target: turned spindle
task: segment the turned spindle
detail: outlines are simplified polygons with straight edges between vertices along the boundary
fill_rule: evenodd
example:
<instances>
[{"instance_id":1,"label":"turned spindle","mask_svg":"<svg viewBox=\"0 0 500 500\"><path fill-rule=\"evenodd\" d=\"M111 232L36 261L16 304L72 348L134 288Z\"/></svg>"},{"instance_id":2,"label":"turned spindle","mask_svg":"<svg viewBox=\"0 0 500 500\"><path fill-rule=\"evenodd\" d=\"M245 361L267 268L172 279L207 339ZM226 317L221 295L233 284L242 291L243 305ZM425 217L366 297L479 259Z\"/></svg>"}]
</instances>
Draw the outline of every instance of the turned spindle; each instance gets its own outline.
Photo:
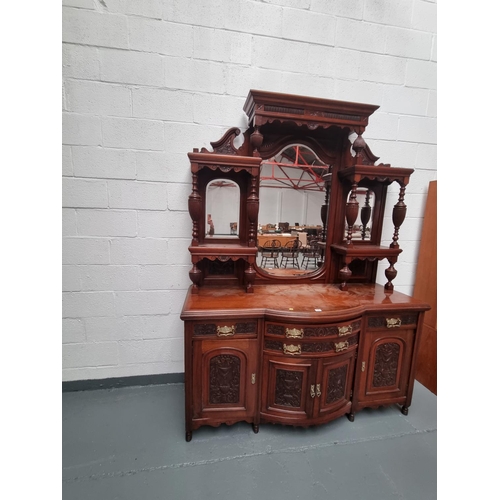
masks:
<instances>
[{"instance_id":1,"label":"turned spindle","mask_svg":"<svg viewBox=\"0 0 500 500\"><path fill-rule=\"evenodd\" d=\"M352 185L349 199L346 204L346 220L348 228L347 233L346 241L347 245L352 245L352 233L354 224L358 216L359 204L356 198L357 184L355 181Z\"/></svg>"},{"instance_id":2,"label":"turned spindle","mask_svg":"<svg viewBox=\"0 0 500 500\"><path fill-rule=\"evenodd\" d=\"M390 265L389 266L385 271L385 275L388 281L384 286L384 289L389 293L393 292L394 287L392 281L396 278L397 274L397 270L394 267L395 262L396 264L397 259L391 259L393 258L389 259L388 260Z\"/></svg>"},{"instance_id":3,"label":"turned spindle","mask_svg":"<svg viewBox=\"0 0 500 500\"><path fill-rule=\"evenodd\" d=\"M347 259L344 259L343 266L340 270L339 272L339 276L342 281L342 282L339 287L341 291L346 291L348 290L347 283L352 274L352 272L348 266L348 264Z\"/></svg>"},{"instance_id":4,"label":"turned spindle","mask_svg":"<svg viewBox=\"0 0 500 500\"><path fill-rule=\"evenodd\" d=\"M199 193L198 188L197 173L193 171L192 178L193 188L192 192L189 196L188 201L188 210L193 223L192 238L192 246L198 246L199 242L199 218L201 211L201 197Z\"/></svg>"},{"instance_id":5,"label":"turned spindle","mask_svg":"<svg viewBox=\"0 0 500 500\"><path fill-rule=\"evenodd\" d=\"M367 190L365 198L365 205L361 208L360 219L361 217L362 228L361 235L363 241L366 237L366 231L368 222L370 221L372 209L370 205L370 192L371 191Z\"/></svg>"},{"instance_id":6,"label":"turned spindle","mask_svg":"<svg viewBox=\"0 0 500 500\"><path fill-rule=\"evenodd\" d=\"M244 272L244 277L245 289L247 293L253 293L254 291L253 285L255 281L256 276L256 272L252 264L248 263L247 262L246 267L246 268Z\"/></svg>"},{"instance_id":7,"label":"turned spindle","mask_svg":"<svg viewBox=\"0 0 500 500\"><path fill-rule=\"evenodd\" d=\"M257 195L257 177L252 177L251 180L250 193L247 199L247 213L249 221L248 246L252 247L256 246L256 224L258 215L259 207L259 199Z\"/></svg>"},{"instance_id":8,"label":"turned spindle","mask_svg":"<svg viewBox=\"0 0 500 500\"><path fill-rule=\"evenodd\" d=\"M202 277L202 273L198 267L197 268L196 262L193 262L193 266L189 272L189 276L193 284L192 291L193 294L197 294L201 285Z\"/></svg>"},{"instance_id":9,"label":"turned spindle","mask_svg":"<svg viewBox=\"0 0 500 500\"><path fill-rule=\"evenodd\" d=\"M394 205L392 214L392 218L394 226L393 242L390 245L391 248L399 248L398 240L399 238L399 229L405 219L407 208L404 202L404 198L406 186L402 184L400 186L399 198L398 202Z\"/></svg>"}]
</instances>

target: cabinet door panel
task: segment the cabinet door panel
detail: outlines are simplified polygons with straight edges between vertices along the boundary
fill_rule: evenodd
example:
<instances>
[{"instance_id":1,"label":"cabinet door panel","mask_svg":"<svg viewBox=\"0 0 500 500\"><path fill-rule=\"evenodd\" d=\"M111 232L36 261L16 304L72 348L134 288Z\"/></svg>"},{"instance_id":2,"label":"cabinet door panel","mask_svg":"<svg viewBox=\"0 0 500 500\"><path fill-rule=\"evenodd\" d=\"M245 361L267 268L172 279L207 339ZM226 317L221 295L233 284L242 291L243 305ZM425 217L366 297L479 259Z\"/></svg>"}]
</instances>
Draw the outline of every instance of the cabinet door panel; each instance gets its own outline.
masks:
<instances>
[{"instance_id":1,"label":"cabinet door panel","mask_svg":"<svg viewBox=\"0 0 500 500\"><path fill-rule=\"evenodd\" d=\"M310 394L310 388L314 383L315 362L308 358L292 359L264 355L264 371L263 380L265 384L262 393L262 413L268 413L283 417L286 420L302 419L312 415L313 405L313 399Z\"/></svg>"},{"instance_id":2,"label":"cabinet door panel","mask_svg":"<svg viewBox=\"0 0 500 500\"><path fill-rule=\"evenodd\" d=\"M194 369L200 371L200 376L196 379L202 382L193 386L193 400L195 417L215 416L216 412L223 412L232 416L252 416L255 409L256 387L255 382L257 371L257 340L235 340L230 342L224 341L206 341L194 342L193 349Z\"/></svg>"},{"instance_id":3,"label":"cabinet door panel","mask_svg":"<svg viewBox=\"0 0 500 500\"><path fill-rule=\"evenodd\" d=\"M354 352L344 355L322 360L318 369L321 374L321 385L320 387L321 395L319 399L319 415L321 416L338 410L343 407L350 407L355 361Z\"/></svg>"},{"instance_id":4,"label":"cabinet door panel","mask_svg":"<svg viewBox=\"0 0 500 500\"><path fill-rule=\"evenodd\" d=\"M396 332L369 332L366 337L366 341L361 362L364 375L361 380L360 401L377 400L388 400L405 396L407 389L415 334L414 330L404 330Z\"/></svg>"}]
</instances>

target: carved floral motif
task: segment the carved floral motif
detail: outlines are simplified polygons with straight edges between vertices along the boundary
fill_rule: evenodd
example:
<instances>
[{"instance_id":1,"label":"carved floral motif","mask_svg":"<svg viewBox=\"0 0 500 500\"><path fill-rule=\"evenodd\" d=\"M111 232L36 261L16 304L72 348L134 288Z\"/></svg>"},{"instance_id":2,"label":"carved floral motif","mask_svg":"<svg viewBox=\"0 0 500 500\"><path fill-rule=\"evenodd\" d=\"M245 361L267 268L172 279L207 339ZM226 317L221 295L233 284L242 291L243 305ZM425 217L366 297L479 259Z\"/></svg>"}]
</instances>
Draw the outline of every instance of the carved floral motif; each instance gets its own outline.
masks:
<instances>
[{"instance_id":1,"label":"carved floral motif","mask_svg":"<svg viewBox=\"0 0 500 500\"><path fill-rule=\"evenodd\" d=\"M339 400L345 397L346 391L347 365L343 365L343 366L329 370L328 377L328 382L326 399L326 403L329 404Z\"/></svg>"},{"instance_id":2,"label":"carved floral motif","mask_svg":"<svg viewBox=\"0 0 500 500\"><path fill-rule=\"evenodd\" d=\"M240 396L240 359L236 356L224 354L213 357L210 362L209 397L210 404L238 403Z\"/></svg>"},{"instance_id":3,"label":"carved floral motif","mask_svg":"<svg viewBox=\"0 0 500 500\"><path fill-rule=\"evenodd\" d=\"M304 372L298 371L276 369L276 376L275 403L282 406L286 406L298 408L301 406L303 373Z\"/></svg>"},{"instance_id":4,"label":"carved floral motif","mask_svg":"<svg viewBox=\"0 0 500 500\"><path fill-rule=\"evenodd\" d=\"M400 351L400 344L392 342L393 343L388 342L378 346L376 349L374 370L373 375L373 387L383 387L396 385L397 379L397 374Z\"/></svg>"}]
</instances>

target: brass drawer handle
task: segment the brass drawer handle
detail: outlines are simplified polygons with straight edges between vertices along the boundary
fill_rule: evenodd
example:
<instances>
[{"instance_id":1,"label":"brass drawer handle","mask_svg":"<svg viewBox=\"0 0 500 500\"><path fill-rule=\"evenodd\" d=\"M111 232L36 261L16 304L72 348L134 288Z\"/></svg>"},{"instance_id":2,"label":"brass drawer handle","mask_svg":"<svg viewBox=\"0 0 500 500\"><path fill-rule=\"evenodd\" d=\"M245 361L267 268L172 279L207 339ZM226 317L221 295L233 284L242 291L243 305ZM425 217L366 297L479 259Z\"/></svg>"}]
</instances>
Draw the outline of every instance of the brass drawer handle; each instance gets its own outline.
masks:
<instances>
[{"instance_id":1,"label":"brass drawer handle","mask_svg":"<svg viewBox=\"0 0 500 500\"><path fill-rule=\"evenodd\" d=\"M314 398L316 394L315 393L315 387L313 383L310 387L310 394L311 398Z\"/></svg>"},{"instance_id":2,"label":"brass drawer handle","mask_svg":"<svg viewBox=\"0 0 500 500\"><path fill-rule=\"evenodd\" d=\"M316 387L316 396L319 397L320 397L322 393L321 392L320 384L317 384Z\"/></svg>"},{"instance_id":3,"label":"brass drawer handle","mask_svg":"<svg viewBox=\"0 0 500 500\"><path fill-rule=\"evenodd\" d=\"M284 354L296 355L300 355L301 353L301 345L283 344L283 350Z\"/></svg>"},{"instance_id":4,"label":"brass drawer handle","mask_svg":"<svg viewBox=\"0 0 500 500\"><path fill-rule=\"evenodd\" d=\"M337 343L334 344L335 348L335 351L338 352L348 349L350 345L348 340L343 342Z\"/></svg>"},{"instance_id":5,"label":"brass drawer handle","mask_svg":"<svg viewBox=\"0 0 500 500\"><path fill-rule=\"evenodd\" d=\"M346 325L348 326L344 326L338 327L338 332L339 336L343 336L348 335L352 333L352 325Z\"/></svg>"},{"instance_id":6,"label":"brass drawer handle","mask_svg":"<svg viewBox=\"0 0 500 500\"><path fill-rule=\"evenodd\" d=\"M386 318L386 322L387 328L397 328L401 326L401 319L399 318Z\"/></svg>"},{"instance_id":7,"label":"brass drawer handle","mask_svg":"<svg viewBox=\"0 0 500 500\"><path fill-rule=\"evenodd\" d=\"M220 337L224 337L231 336L235 334L235 326L233 325L231 326L221 326L223 327L218 326L217 329L217 336Z\"/></svg>"},{"instance_id":8,"label":"brass drawer handle","mask_svg":"<svg viewBox=\"0 0 500 500\"><path fill-rule=\"evenodd\" d=\"M304 332L304 330L302 329L297 329L293 328L293 329L286 328L286 337L289 338L303 338Z\"/></svg>"}]
</instances>

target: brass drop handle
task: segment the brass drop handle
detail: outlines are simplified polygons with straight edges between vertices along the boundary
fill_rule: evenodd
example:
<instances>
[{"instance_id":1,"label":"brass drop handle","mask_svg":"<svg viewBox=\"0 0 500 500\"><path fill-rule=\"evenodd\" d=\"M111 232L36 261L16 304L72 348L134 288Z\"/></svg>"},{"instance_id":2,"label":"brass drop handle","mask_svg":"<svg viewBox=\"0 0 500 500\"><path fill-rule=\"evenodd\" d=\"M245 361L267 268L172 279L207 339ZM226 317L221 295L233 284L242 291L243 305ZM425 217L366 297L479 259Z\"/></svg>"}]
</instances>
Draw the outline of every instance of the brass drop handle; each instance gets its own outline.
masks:
<instances>
[{"instance_id":1,"label":"brass drop handle","mask_svg":"<svg viewBox=\"0 0 500 500\"><path fill-rule=\"evenodd\" d=\"M316 396L319 397L321 396L321 389L320 384L317 384L316 387Z\"/></svg>"},{"instance_id":2,"label":"brass drop handle","mask_svg":"<svg viewBox=\"0 0 500 500\"><path fill-rule=\"evenodd\" d=\"M345 350L349 348L349 341L343 341L345 342L336 343L334 344L335 348L335 351L338 352Z\"/></svg>"},{"instance_id":3,"label":"brass drop handle","mask_svg":"<svg viewBox=\"0 0 500 500\"><path fill-rule=\"evenodd\" d=\"M235 326L233 325L231 326L221 326L223 327L218 326L217 329L217 336L220 337L224 337L231 336L235 334Z\"/></svg>"},{"instance_id":4,"label":"brass drop handle","mask_svg":"<svg viewBox=\"0 0 500 500\"><path fill-rule=\"evenodd\" d=\"M361 365L361 371L364 372L366 367L366 365L364 361L363 361Z\"/></svg>"},{"instance_id":5,"label":"brass drop handle","mask_svg":"<svg viewBox=\"0 0 500 500\"><path fill-rule=\"evenodd\" d=\"M346 326L342 326L338 328L338 332L339 336L343 336L348 335L352 333L352 325L348 325Z\"/></svg>"},{"instance_id":6,"label":"brass drop handle","mask_svg":"<svg viewBox=\"0 0 500 500\"><path fill-rule=\"evenodd\" d=\"M300 355L301 353L301 345L283 344L283 350L284 354L296 355Z\"/></svg>"},{"instance_id":7,"label":"brass drop handle","mask_svg":"<svg viewBox=\"0 0 500 500\"><path fill-rule=\"evenodd\" d=\"M311 398L314 398L316 395L315 391L315 387L313 383L310 387L310 394Z\"/></svg>"},{"instance_id":8,"label":"brass drop handle","mask_svg":"<svg viewBox=\"0 0 500 500\"><path fill-rule=\"evenodd\" d=\"M386 322L387 328L399 328L401 325L401 319L399 318L386 318Z\"/></svg>"},{"instance_id":9,"label":"brass drop handle","mask_svg":"<svg viewBox=\"0 0 500 500\"><path fill-rule=\"evenodd\" d=\"M297 329L293 328L293 329L286 328L286 337L289 338L303 338L304 330L302 329Z\"/></svg>"}]
</instances>

